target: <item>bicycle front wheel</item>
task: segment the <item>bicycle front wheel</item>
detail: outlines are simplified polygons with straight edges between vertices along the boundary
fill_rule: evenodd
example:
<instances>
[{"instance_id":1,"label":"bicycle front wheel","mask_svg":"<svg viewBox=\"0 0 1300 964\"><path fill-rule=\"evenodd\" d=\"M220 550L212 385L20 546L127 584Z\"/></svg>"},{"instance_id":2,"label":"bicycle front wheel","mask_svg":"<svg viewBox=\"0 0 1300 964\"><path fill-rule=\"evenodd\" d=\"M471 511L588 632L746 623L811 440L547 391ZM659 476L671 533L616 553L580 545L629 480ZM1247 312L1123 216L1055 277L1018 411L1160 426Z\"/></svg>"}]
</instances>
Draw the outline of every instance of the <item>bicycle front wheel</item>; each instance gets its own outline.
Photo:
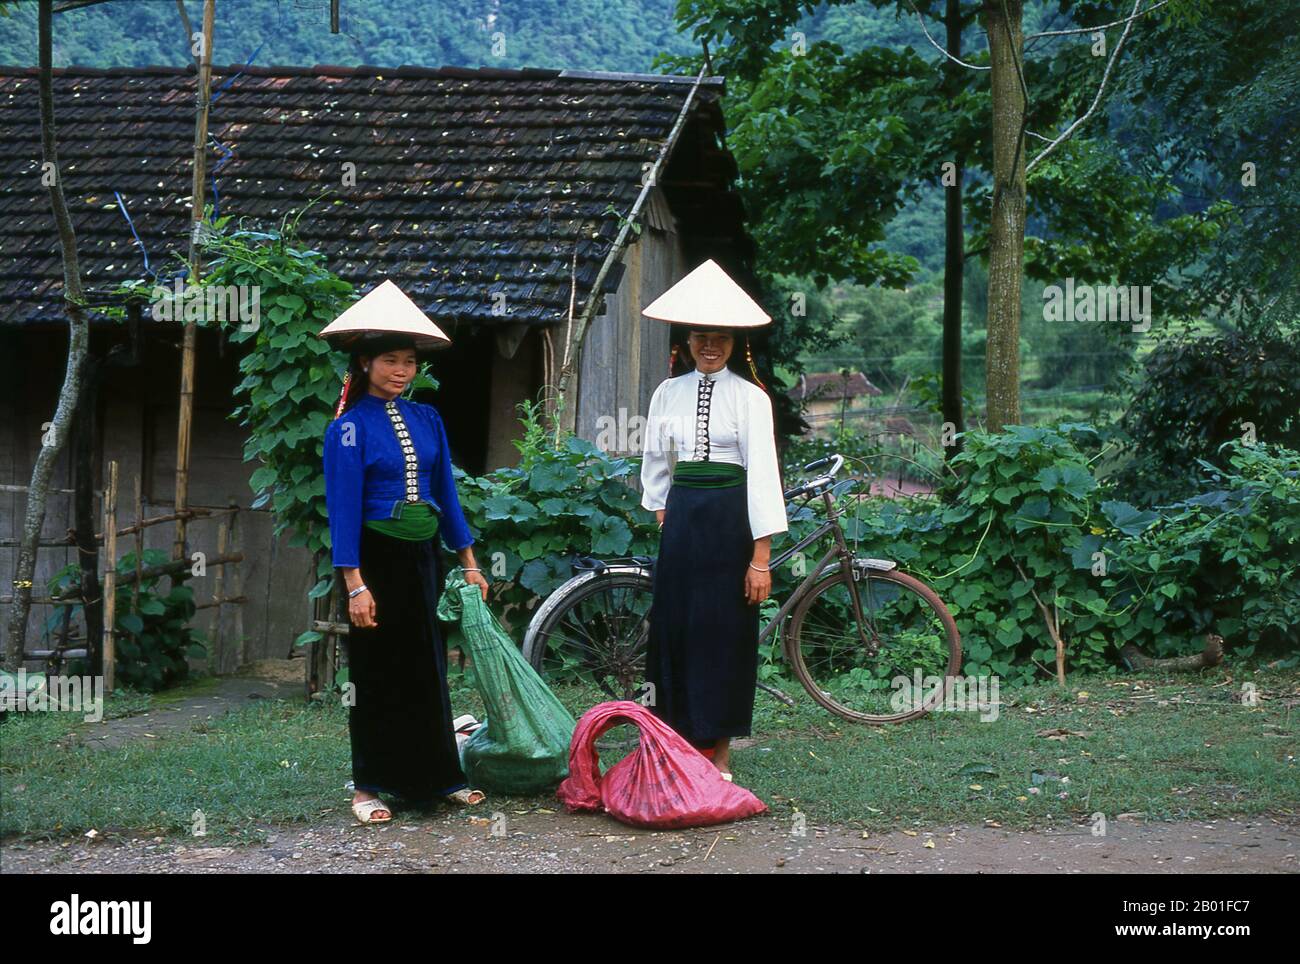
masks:
<instances>
[{"instance_id":1,"label":"bicycle front wheel","mask_svg":"<svg viewBox=\"0 0 1300 964\"><path fill-rule=\"evenodd\" d=\"M844 719L876 724L905 722L923 715L942 702L961 663L960 637L955 621L935 592L917 579L897 571L861 569L856 579L838 568L819 581L797 605L791 614L787 639L787 657L798 678L816 702ZM919 675L923 685L918 694L914 684Z\"/></svg>"},{"instance_id":2,"label":"bicycle front wheel","mask_svg":"<svg viewBox=\"0 0 1300 964\"><path fill-rule=\"evenodd\" d=\"M647 573L620 572L601 575L568 592L543 617L535 634L530 634L523 655L547 681L588 685L613 700L636 699L640 694L645 672L645 654L649 632L649 612L653 597L653 582Z\"/></svg>"}]
</instances>

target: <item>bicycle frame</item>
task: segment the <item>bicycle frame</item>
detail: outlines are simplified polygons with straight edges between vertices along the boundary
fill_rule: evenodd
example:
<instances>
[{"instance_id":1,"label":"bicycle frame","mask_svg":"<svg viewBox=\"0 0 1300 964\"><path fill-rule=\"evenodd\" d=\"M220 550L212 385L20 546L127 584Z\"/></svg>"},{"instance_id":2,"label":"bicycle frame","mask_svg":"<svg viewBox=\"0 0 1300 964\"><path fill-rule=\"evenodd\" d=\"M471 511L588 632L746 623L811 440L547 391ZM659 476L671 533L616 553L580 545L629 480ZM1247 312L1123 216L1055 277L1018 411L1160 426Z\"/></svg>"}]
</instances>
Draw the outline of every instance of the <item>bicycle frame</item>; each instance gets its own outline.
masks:
<instances>
[{"instance_id":1,"label":"bicycle frame","mask_svg":"<svg viewBox=\"0 0 1300 964\"><path fill-rule=\"evenodd\" d=\"M795 604L800 601L808 590L826 570L832 558L838 557L847 583L851 590L853 579L853 558L847 546L843 532L837 521L839 516L829 490L820 493L827 510L827 519L816 529L770 563L768 569L775 569L806 547L820 540L830 531L835 535L834 543L761 631L759 637L760 644L775 633ZM864 645L868 641L861 635L864 618L857 592L851 592L855 614L855 624Z\"/></svg>"}]
</instances>

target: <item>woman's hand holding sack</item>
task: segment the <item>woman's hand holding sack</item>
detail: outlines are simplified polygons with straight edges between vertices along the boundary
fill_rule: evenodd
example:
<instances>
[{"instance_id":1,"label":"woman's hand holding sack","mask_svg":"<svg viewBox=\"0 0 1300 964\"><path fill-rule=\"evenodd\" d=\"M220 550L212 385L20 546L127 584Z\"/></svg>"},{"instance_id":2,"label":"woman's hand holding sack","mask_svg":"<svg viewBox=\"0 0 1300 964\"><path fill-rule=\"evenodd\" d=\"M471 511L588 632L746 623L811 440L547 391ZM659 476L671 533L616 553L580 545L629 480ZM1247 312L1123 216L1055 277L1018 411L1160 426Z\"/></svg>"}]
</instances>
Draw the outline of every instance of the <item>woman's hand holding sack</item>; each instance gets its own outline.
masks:
<instances>
[{"instance_id":1,"label":"woman's hand holding sack","mask_svg":"<svg viewBox=\"0 0 1300 964\"><path fill-rule=\"evenodd\" d=\"M466 584L474 585L479 587L484 601L488 600L487 599L489 585L486 579L478 569L464 569Z\"/></svg>"}]
</instances>

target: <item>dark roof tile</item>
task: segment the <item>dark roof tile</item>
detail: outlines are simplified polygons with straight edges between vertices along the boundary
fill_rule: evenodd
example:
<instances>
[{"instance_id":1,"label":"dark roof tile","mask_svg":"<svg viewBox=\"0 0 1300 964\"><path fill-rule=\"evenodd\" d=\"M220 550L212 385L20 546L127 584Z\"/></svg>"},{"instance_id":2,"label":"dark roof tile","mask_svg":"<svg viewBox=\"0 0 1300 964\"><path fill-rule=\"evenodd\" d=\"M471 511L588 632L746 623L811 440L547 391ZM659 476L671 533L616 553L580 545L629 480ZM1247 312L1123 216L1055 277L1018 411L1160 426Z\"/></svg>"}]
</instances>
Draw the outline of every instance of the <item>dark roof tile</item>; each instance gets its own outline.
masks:
<instances>
[{"instance_id":1,"label":"dark roof tile","mask_svg":"<svg viewBox=\"0 0 1300 964\"><path fill-rule=\"evenodd\" d=\"M491 292L510 293L510 319L545 325L567 317L571 252L577 250L577 307L581 311L618 230L606 207L628 211L639 193L642 172L660 154L694 78L521 69L233 66L214 70L209 171L214 172L221 212L270 224L326 191L328 195L299 225L304 241L329 254L332 269L363 289L391 275L439 322L493 321ZM192 68L57 69L54 82L60 158L86 286L93 302L122 280L144 275L143 256L114 195L119 193L155 271L171 266L187 247L194 76ZM0 321L62 321L62 267L41 171L36 70L0 67L0 216ZM716 128L721 79L709 77L701 87L699 122ZM356 164L356 187L342 185L344 162ZM621 275L615 264L604 286L612 291Z\"/></svg>"}]
</instances>

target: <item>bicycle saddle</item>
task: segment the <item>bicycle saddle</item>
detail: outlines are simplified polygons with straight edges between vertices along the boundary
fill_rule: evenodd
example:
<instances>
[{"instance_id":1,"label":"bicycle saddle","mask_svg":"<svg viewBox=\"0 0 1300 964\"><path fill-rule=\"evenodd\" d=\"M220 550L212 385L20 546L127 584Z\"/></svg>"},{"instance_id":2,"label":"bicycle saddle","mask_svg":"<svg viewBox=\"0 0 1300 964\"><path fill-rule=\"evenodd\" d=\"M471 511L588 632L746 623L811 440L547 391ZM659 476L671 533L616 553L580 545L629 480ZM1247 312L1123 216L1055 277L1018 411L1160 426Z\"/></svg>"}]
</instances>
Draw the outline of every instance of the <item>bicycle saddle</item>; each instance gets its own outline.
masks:
<instances>
[{"instance_id":1,"label":"bicycle saddle","mask_svg":"<svg viewBox=\"0 0 1300 964\"><path fill-rule=\"evenodd\" d=\"M634 566L648 570L653 568L654 558L647 556L633 556L608 559L600 559L590 556L577 556L572 563L572 567L575 574L592 570L599 571L615 566Z\"/></svg>"}]
</instances>

